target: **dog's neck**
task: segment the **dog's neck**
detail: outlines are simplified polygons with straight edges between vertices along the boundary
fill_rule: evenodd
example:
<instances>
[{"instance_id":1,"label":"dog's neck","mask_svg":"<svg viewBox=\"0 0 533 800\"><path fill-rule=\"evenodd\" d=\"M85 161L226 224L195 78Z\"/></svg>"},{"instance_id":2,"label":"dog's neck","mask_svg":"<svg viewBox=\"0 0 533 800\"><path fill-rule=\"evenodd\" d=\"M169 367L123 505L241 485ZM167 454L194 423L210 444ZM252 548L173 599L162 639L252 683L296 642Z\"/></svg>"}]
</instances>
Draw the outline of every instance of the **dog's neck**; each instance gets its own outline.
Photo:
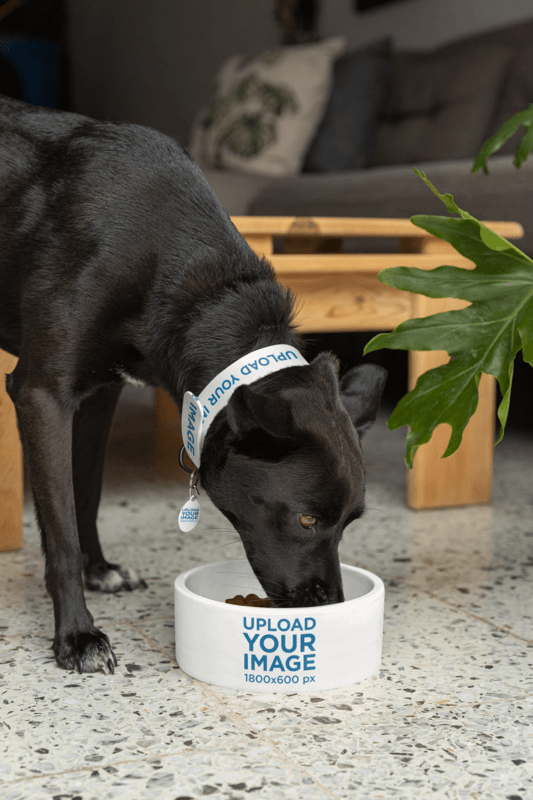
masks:
<instances>
[{"instance_id":1,"label":"dog's neck","mask_svg":"<svg viewBox=\"0 0 533 800\"><path fill-rule=\"evenodd\" d=\"M252 284L242 285L235 291L226 292L218 303L209 303L194 316L185 334L180 356L180 373L177 377L178 396L182 396L186 390L198 395L216 375L231 364L249 353L274 344L284 344L297 348L301 348L301 342L292 322L293 310L292 297L275 281L262 281Z\"/></svg>"}]
</instances>

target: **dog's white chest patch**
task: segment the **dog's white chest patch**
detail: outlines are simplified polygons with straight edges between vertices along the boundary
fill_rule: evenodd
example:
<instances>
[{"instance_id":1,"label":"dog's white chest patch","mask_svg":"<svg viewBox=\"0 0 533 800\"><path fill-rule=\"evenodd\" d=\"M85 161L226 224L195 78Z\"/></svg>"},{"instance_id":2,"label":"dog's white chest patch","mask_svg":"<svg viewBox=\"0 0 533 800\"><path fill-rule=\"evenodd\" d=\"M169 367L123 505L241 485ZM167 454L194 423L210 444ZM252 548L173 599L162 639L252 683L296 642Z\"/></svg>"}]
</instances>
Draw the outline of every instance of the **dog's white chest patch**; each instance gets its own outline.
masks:
<instances>
[{"instance_id":1,"label":"dog's white chest patch","mask_svg":"<svg viewBox=\"0 0 533 800\"><path fill-rule=\"evenodd\" d=\"M118 375L126 382L138 388L143 388L147 385L144 382L130 375L124 370L119 368L117 371Z\"/></svg>"}]
</instances>

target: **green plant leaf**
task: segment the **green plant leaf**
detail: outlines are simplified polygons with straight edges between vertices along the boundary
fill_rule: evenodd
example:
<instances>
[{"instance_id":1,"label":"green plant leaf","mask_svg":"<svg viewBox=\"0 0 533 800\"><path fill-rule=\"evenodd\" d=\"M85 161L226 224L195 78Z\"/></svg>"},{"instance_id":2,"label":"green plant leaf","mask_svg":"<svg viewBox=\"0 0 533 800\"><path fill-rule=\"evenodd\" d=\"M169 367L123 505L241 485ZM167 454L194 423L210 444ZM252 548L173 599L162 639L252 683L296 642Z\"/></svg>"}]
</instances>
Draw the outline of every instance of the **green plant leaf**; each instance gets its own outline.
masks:
<instances>
[{"instance_id":1,"label":"green plant leaf","mask_svg":"<svg viewBox=\"0 0 533 800\"><path fill-rule=\"evenodd\" d=\"M467 229L463 226L458 227L459 232L468 232L473 240L479 241L480 247L484 245L483 252L486 252L486 246L495 251L513 249L521 258L531 261L524 253L503 237L497 234L467 212L459 208L455 203L452 194L440 194L427 178L425 174L414 167L414 172L422 179L431 190L446 206L450 213L458 213L465 222L471 222L474 227ZM456 243L448 238L450 229L449 224L451 220L447 217L438 217L416 215L410 219L417 225L427 230L434 235L449 241L455 248L464 255ZM426 220L431 227L431 220L440 220L441 226L433 230L423 224ZM460 244L463 237L459 235L457 240ZM477 238L474 234L477 229Z\"/></svg>"},{"instance_id":2,"label":"green plant leaf","mask_svg":"<svg viewBox=\"0 0 533 800\"><path fill-rule=\"evenodd\" d=\"M533 366L533 302L531 302L524 312L521 325L519 331L522 343L522 355L524 360L532 366Z\"/></svg>"},{"instance_id":3,"label":"green plant leaf","mask_svg":"<svg viewBox=\"0 0 533 800\"><path fill-rule=\"evenodd\" d=\"M509 408L514 359L521 346L526 360L533 364L533 261L508 241L494 233L473 217L457 207L451 195L440 195L423 174L416 172L454 213L460 214L460 218L417 216L410 220L431 234L450 242L460 254L476 263L475 269L469 270L445 265L432 270L400 267L383 270L377 277L387 285L431 297L451 297L469 301L468 307L402 323L393 332L378 334L366 345L365 354L381 348L416 350L445 350L451 357L449 363L421 375L414 389L399 402L388 422L390 429L408 425L406 464L411 469L417 448L429 440L437 424L448 423L452 430L444 458L453 454L460 445L464 429L477 406L479 380L483 372L494 375L499 383L503 398L497 411L501 426L499 442L503 436Z\"/></svg>"},{"instance_id":4,"label":"green plant leaf","mask_svg":"<svg viewBox=\"0 0 533 800\"><path fill-rule=\"evenodd\" d=\"M520 126L524 126L525 134L519 144L515 156L514 163L517 168L526 160L533 147L533 104L531 104L527 110L517 113L503 124L496 134L485 142L476 159L471 172L475 172L481 168L488 174L487 159L495 152L501 148L506 141L513 136Z\"/></svg>"},{"instance_id":5,"label":"green plant leaf","mask_svg":"<svg viewBox=\"0 0 533 800\"><path fill-rule=\"evenodd\" d=\"M396 407L388 421L388 428L393 429L410 424L406 445L406 465L411 469L414 457L419 446L429 441L436 427L443 422L452 426L452 433L444 457L452 455L460 445L462 434L470 417L476 411L478 400L477 388L478 382L476 368L466 362L465 357L458 357L448 364L428 371L418 378L415 390L405 395ZM448 402L442 403L443 393Z\"/></svg>"}]
</instances>

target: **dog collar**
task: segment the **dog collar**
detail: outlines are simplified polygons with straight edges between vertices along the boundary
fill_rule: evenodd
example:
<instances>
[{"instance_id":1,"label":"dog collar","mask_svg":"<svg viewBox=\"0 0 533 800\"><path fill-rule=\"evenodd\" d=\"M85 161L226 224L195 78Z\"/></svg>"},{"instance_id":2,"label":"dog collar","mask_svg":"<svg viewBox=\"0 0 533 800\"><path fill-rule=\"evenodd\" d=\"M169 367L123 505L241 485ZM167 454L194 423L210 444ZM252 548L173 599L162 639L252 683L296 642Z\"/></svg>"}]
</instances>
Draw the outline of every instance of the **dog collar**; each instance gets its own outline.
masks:
<instances>
[{"instance_id":1,"label":"dog collar","mask_svg":"<svg viewBox=\"0 0 533 800\"><path fill-rule=\"evenodd\" d=\"M252 352L232 364L216 376L201 393L199 397L190 392L185 393L182 408L182 435L184 444L180 452L180 464L184 470L190 473L189 498L180 511L178 522L181 531L189 531L196 526L200 517L200 508L197 470L189 470L183 463L183 454L186 450L197 469L200 465L201 450L206 433L216 414L227 405L233 393L240 385L249 384L271 373L292 366L309 364L298 351L285 344L269 346Z\"/></svg>"},{"instance_id":2,"label":"dog collar","mask_svg":"<svg viewBox=\"0 0 533 800\"><path fill-rule=\"evenodd\" d=\"M233 393L240 385L249 384L269 374L291 366L301 366L309 364L295 348L284 344L269 346L252 352L232 364L216 376L198 396L190 392L185 392L182 408L182 434L185 450L196 467L200 466L201 449L208 429L216 415L227 405Z\"/></svg>"}]
</instances>

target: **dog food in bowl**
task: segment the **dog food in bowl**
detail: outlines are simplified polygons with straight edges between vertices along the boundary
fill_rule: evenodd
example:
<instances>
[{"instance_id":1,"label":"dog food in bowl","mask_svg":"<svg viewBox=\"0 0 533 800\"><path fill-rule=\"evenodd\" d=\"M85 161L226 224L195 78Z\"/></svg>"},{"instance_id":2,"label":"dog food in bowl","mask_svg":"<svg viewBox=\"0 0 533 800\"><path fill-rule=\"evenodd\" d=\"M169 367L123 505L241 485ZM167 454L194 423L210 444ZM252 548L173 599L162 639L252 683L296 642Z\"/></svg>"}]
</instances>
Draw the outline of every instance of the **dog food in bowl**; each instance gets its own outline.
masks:
<instances>
[{"instance_id":1,"label":"dog food in bowl","mask_svg":"<svg viewBox=\"0 0 533 800\"><path fill-rule=\"evenodd\" d=\"M245 596L241 595L237 595L233 598L224 600L226 603L236 605L252 607L272 607L272 603L269 597L261 598L252 593Z\"/></svg>"},{"instance_id":2,"label":"dog food in bowl","mask_svg":"<svg viewBox=\"0 0 533 800\"><path fill-rule=\"evenodd\" d=\"M177 576L175 583L176 660L185 673L204 682L246 692L287 693L319 691L358 683L376 672L380 666L384 600L384 586L379 577L357 567L340 564L345 601L341 603L309 607L240 606L238 596L225 601L235 591L255 593L258 598L264 591L245 558L202 565Z\"/></svg>"}]
</instances>

